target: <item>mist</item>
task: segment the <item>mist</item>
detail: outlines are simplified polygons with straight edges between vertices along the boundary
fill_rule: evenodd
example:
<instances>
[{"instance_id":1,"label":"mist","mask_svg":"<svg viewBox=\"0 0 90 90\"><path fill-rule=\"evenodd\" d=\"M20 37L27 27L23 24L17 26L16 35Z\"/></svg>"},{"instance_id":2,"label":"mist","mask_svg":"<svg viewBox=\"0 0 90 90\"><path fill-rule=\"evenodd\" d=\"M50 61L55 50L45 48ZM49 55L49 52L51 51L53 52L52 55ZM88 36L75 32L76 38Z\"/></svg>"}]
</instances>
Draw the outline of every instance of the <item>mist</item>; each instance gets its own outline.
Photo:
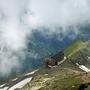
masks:
<instances>
[{"instance_id":1,"label":"mist","mask_svg":"<svg viewBox=\"0 0 90 90\"><path fill-rule=\"evenodd\" d=\"M67 28L71 26L73 29L70 31L72 31L77 35L79 31L78 27L76 26L81 25L82 25L86 23L90 23L90 0L0 0L0 67L1 65L0 71L0 75L9 75L12 71L14 68L17 72L22 66L22 63L20 62L24 62L25 58L25 54L24 50L28 49L27 48L27 39L28 35L30 37L33 31L33 30L37 29L41 30L44 34L48 33L48 36L51 37L54 33L59 34L57 33L63 32L64 36L69 35L70 30L69 29ZM49 28L49 31L43 31L43 29L42 28L40 29L40 27L46 27ZM71 38L75 38L75 36L73 34L72 36L68 36ZM62 29L57 29L58 27L62 27ZM60 40L62 40L62 37L60 37Z\"/></svg>"},{"instance_id":2,"label":"mist","mask_svg":"<svg viewBox=\"0 0 90 90\"><path fill-rule=\"evenodd\" d=\"M0 0L0 67L1 65L0 72L0 76L2 76L9 75L12 71L17 70L15 71L19 71L19 69L20 69L22 65L21 64L25 58L24 48L25 50L26 48L26 31L22 30L24 29L20 21L21 16L22 12L24 12L25 7L26 9L26 3L28 3L24 0L23 1L22 3L22 0L17 1L19 0Z\"/></svg>"},{"instance_id":3,"label":"mist","mask_svg":"<svg viewBox=\"0 0 90 90\"><path fill-rule=\"evenodd\" d=\"M42 25L46 25L59 26L57 25L61 26L65 26L63 27L70 25L75 25L73 26L80 24L84 24L82 23L89 22L90 20L90 1L88 0L82 0L84 1L80 0L48 0L50 1L46 0L31 0L30 6L28 6L32 9L31 10L36 17L37 18L44 24Z\"/></svg>"}]
</instances>

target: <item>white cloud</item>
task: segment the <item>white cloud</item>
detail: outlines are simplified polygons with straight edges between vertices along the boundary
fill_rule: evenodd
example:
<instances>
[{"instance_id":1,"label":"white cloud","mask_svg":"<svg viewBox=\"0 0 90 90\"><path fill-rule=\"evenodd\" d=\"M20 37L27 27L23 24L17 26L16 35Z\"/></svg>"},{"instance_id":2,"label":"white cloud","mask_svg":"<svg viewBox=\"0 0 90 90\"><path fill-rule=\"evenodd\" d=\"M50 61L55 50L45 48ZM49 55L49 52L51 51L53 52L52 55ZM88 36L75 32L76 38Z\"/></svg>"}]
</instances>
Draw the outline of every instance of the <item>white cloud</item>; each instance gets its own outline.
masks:
<instances>
[{"instance_id":1,"label":"white cloud","mask_svg":"<svg viewBox=\"0 0 90 90\"><path fill-rule=\"evenodd\" d=\"M88 0L31 0L30 7L31 11L42 21L44 25L48 25L52 26L50 25L58 26L58 25L60 26L75 25L83 23L86 21L90 21L90 1Z\"/></svg>"},{"instance_id":2,"label":"white cloud","mask_svg":"<svg viewBox=\"0 0 90 90\"><path fill-rule=\"evenodd\" d=\"M21 1L23 0L0 0L0 67L1 65L0 71L0 75L8 75L13 69L17 69L16 70L21 67L21 63L24 61L21 62L20 57L23 59L25 59L25 55L23 51L26 47L26 31L22 29L23 27L20 21L21 16L19 16L23 14L21 13L24 12L27 6L26 3L27 5L28 0L27 1L25 0Z\"/></svg>"}]
</instances>

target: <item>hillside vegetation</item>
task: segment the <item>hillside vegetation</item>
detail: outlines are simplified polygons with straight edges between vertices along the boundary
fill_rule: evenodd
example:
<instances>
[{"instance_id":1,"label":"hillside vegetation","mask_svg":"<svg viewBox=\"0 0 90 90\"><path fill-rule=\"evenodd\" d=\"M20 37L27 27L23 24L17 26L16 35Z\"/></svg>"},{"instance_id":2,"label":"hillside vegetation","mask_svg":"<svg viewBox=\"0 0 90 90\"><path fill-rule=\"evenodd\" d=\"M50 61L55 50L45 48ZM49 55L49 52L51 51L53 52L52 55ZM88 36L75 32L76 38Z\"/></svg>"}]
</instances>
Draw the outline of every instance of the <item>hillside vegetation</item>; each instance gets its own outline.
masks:
<instances>
[{"instance_id":1,"label":"hillside vegetation","mask_svg":"<svg viewBox=\"0 0 90 90\"><path fill-rule=\"evenodd\" d=\"M38 72L36 77L29 83L24 87L20 90L79 90L79 86L84 83L86 83L90 81L90 77L89 79L90 74L87 74L87 75L84 73L80 72L70 69L65 68L61 68L57 67L59 68L47 69L47 70L44 68ZM88 90L90 89L88 86L89 89L85 89Z\"/></svg>"},{"instance_id":2,"label":"hillside vegetation","mask_svg":"<svg viewBox=\"0 0 90 90\"><path fill-rule=\"evenodd\" d=\"M64 63L67 63L63 65L67 65L68 66L62 67L64 66L58 66L50 69L46 68L43 68L39 69L39 70L33 80L22 89L20 90L79 90L79 88L81 84L85 84L89 82L90 82L90 73L86 74L86 73L78 69L75 69L78 67L73 66L73 63L71 67L73 68L71 68L70 69L67 64L72 64L68 61ZM87 48L87 45L89 43L80 40L73 42L64 52L66 57L71 58L74 56L75 59L76 58L78 57L75 57L77 53L79 55L78 53L83 50L85 49L85 50L87 49L87 51L90 47ZM90 86L87 86L89 87L84 89L85 90L90 90Z\"/></svg>"},{"instance_id":3,"label":"hillside vegetation","mask_svg":"<svg viewBox=\"0 0 90 90\"><path fill-rule=\"evenodd\" d=\"M79 40L74 42L67 48L66 48L64 52L66 57L70 58L71 57L76 54L79 50L86 47L86 43L83 41Z\"/></svg>"},{"instance_id":4,"label":"hillside vegetation","mask_svg":"<svg viewBox=\"0 0 90 90\"><path fill-rule=\"evenodd\" d=\"M57 65L53 67L49 68L45 67L44 66L38 69L34 74L30 74L30 72L25 73L15 76L11 78L7 81L5 86L12 87L16 84L14 83L20 82L20 80L27 79L25 78L32 77L32 80L28 83L26 83L24 87L20 89L20 88L14 90L90 90L90 86L88 84L88 87L87 84L89 83L90 85L90 75L89 71L88 73L85 72L81 69L75 64L77 63L81 65L87 66L87 69L89 65L90 67L90 59L87 58L87 56L90 57L90 43L89 41L85 42L80 40L73 42L70 46L66 48L64 52L66 57L67 57L64 62L59 65ZM87 87L86 87L83 89L79 89L81 85L86 85ZM12 81L14 80L16 79L16 81ZM55 55L54 57L56 57Z\"/></svg>"}]
</instances>

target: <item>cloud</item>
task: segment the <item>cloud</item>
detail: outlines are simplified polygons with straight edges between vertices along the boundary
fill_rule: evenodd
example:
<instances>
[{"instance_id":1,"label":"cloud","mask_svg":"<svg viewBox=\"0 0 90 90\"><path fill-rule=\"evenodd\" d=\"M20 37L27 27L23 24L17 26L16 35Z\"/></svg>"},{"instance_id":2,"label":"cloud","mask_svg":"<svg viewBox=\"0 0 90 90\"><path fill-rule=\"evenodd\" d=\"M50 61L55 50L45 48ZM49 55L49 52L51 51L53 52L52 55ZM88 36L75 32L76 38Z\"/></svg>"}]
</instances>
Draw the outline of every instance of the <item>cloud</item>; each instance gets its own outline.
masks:
<instances>
[{"instance_id":1,"label":"cloud","mask_svg":"<svg viewBox=\"0 0 90 90\"><path fill-rule=\"evenodd\" d=\"M25 59L25 56L24 49L26 49L26 32L28 31L25 31L20 20L21 16L19 16L23 14L21 13L24 12L26 8L26 3L27 5L28 0L27 1L27 2L24 0L23 1L21 0L17 1L19 0L0 0L0 67L1 65L0 71L0 75L4 76L5 75L9 75L12 71L13 70L19 71L17 70L20 69L24 59ZM22 62L21 60L22 58Z\"/></svg>"},{"instance_id":2,"label":"cloud","mask_svg":"<svg viewBox=\"0 0 90 90\"><path fill-rule=\"evenodd\" d=\"M31 0L29 7L33 13L35 18L39 18L35 20L37 21L35 22L40 22L36 24L40 24L41 21L42 23L42 25L59 26L57 25L61 26L74 25L81 24L87 21L90 21L90 1L88 0L82 0L84 1L80 0Z\"/></svg>"},{"instance_id":3,"label":"cloud","mask_svg":"<svg viewBox=\"0 0 90 90\"><path fill-rule=\"evenodd\" d=\"M66 35L73 39L75 38L80 31L78 27L79 26L83 26L85 24L90 23L90 1L88 0L82 0L84 1L80 0L30 0L29 7L28 5L28 10L32 12L33 13L30 13L26 14L25 18L24 18L26 23L28 27L33 28L39 28L40 30L40 27L47 27L49 28L48 35L49 33L49 37L53 35L55 33L61 33L59 32L63 33L63 36L67 36ZM71 35L70 36L70 31L72 32L73 30L73 34ZM63 29L57 29L57 27L61 27ZM69 29L72 28L72 30ZM63 40L63 38L60 39ZM46 33L48 32L43 32Z\"/></svg>"}]
</instances>

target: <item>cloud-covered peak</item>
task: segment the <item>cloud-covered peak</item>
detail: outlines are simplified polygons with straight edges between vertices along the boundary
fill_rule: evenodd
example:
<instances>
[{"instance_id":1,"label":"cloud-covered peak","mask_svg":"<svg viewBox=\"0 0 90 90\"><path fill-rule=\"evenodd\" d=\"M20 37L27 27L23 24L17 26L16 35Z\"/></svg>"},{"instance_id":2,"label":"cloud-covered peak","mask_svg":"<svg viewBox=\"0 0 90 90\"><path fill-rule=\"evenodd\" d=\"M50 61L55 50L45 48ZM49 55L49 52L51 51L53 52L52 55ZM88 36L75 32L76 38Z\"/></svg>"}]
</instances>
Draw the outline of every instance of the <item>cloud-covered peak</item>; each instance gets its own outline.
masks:
<instances>
[{"instance_id":1,"label":"cloud-covered peak","mask_svg":"<svg viewBox=\"0 0 90 90\"><path fill-rule=\"evenodd\" d=\"M39 28L46 38L48 34L48 38L51 38L53 35L58 36L57 39L62 41L64 36L65 38L67 34L68 35L69 35L71 31L72 33L69 37L70 38L75 39L79 31L78 26L79 25L81 25L85 23L90 23L90 0L0 0L0 66L2 67L0 70L0 71L3 75L7 74L11 72L13 68L17 68L17 67L21 66L20 59L20 58L24 59L25 57L25 53L22 51L27 48L27 45L26 45L28 34L30 38L30 36L33 31L34 30L38 30ZM45 29L39 27L44 27L49 29L46 32ZM56 29L60 27L61 29ZM63 32L63 37L60 35L62 35ZM7 66L8 68L5 67ZM70 29L71 27L71 30ZM7 71L9 72L6 72Z\"/></svg>"}]
</instances>

